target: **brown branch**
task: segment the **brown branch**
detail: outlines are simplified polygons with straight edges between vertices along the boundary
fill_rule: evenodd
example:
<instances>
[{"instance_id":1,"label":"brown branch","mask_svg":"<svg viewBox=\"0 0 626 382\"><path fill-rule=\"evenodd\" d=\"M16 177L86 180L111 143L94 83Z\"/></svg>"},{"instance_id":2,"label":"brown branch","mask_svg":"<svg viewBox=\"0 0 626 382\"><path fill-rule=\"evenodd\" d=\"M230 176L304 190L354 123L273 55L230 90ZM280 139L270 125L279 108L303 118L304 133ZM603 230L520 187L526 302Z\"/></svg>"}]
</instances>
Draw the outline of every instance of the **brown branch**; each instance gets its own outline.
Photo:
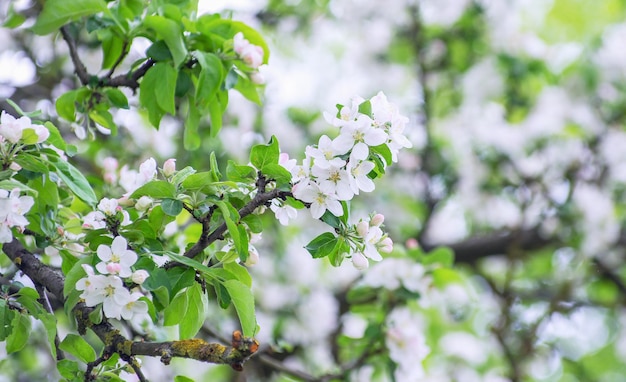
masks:
<instances>
[{"instance_id":1,"label":"brown branch","mask_svg":"<svg viewBox=\"0 0 626 382\"><path fill-rule=\"evenodd\" d=\"M164 342L135 342L127 339L107 321L103 320L96 325L90 320L89 315L94 309L79 301L73 311L77 321L79 334L84 334L87 328L91 329L101 340L105 345L105 351L120 354L121 358L129 362L134 355L158 356L164 364L169 364L172 357L178 357L189 358L211 363L228 364L236 370L242 370L243 365L258 349L259 344L256 340L242 336L237 330L233 335L231 346L226 346L216 343L208 343L200 339ZM11 242L3 245L2 249L18 268L28 276L36 285L40 285L49 291L60 300L64 301L63 291L65 279L61 274L44 264L31 253L23 247L19 240L15 239Z\"/></svg>"},{"instance_id":2,"label":"brown branch","mask_svg":"<svg viewBox=\"0 0 626 382\"><path fill-rule=\"evenodd\" d=\"M71 59L75 68L75 72L80 80L82 85L84 86L88 84L91 76L89 74L85 66L80 59L78 54L77 49L75 42L70 34L67 24L60 29L63 38L66 42L68 46Z\"/></svg>"},{"instance_id":3,"label":"brown branch","mask_svg":"<svg viewBox=\"0 0 626 382\"><path fill-rule=\"evenodd\" d=\"M455 262L472 264L485 257L500 255L505 255L513 244L521 250L530 250L542 248L552 243L556 243L556 240L544 237L540 232L538 228L532 228L519 231L501 231L474 237L455 243L421 243L422 247L425 251L429 251L439 246L445 245L452 249L455 253Z\"/></svg>"}]
</instances>

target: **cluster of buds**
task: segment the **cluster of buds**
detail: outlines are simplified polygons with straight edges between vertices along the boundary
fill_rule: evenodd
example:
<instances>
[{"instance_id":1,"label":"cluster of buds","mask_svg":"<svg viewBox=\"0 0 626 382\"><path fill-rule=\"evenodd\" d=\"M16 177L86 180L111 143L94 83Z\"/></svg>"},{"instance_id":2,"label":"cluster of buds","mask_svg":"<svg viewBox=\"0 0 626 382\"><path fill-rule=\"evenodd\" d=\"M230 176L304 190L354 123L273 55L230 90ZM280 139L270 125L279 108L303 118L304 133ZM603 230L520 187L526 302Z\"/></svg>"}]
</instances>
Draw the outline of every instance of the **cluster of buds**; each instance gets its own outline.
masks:
<instances>
[{"instance_id":1,"label":"cluster of buds","mask_svg":"<svg viewBox=\"0 0 626 382\"><path fill-rule=\"evenodd\" d=\"M252 70L249 74L251 81L257 84L264 84L264 78L258 70L262 64L264 59L264 51L262 47L250 43L244 36L242 32L238 32L233 39L233 49L239 59L243 61Z\"/></svg>"}]
</instances>

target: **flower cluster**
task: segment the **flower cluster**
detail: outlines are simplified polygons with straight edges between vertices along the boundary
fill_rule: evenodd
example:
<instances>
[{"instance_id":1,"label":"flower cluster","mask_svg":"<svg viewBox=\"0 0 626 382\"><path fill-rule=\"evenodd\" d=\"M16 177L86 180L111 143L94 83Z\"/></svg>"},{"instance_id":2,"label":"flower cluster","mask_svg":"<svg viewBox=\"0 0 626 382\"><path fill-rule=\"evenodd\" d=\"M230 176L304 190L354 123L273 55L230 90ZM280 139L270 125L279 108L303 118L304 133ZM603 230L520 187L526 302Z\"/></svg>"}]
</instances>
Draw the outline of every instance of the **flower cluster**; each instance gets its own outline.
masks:
<instances>
[{"instance_id":1,"label":"flower cluster","mask_svg":"<svg viewBox=\"0 0 626 382\"><path fill-rule=\"evenodd\" d=\"M87 275L76 283L76 289L82 292L80 297L85 300L85 304L91 308L101 303L105 317L130 320L136 317L141 317L147 315L148 307L145 301L139 299L144 296L138 289L131 291L125 287L124 279L129 279L134 283L141 285L149 275L145 270L137 270L133 272L131 268L137 260L137 254L127 248L127 242L125 238L119 236L115 237L111 246L101 245L97 248L97 256L101 261L95 266L97 274L92 267L86 264L82 265Z\"/></svg>"},{"instance_id":2,"label":"flower cluster","mask_svg":"<svg viewBox=\"0 0 626 382\"><path fill-rule=\"evenodd\" d=\"M380 229L385 217L381 214L376 214L370 219L365 220L361 219L355 226L356 236L351 236L357 240L351 240L352 250L352 260L354 267L360 270L366 269L369 265L368 259L376 261L382 260L380 253L391 253L393 249L393 241Z\"/></svg>"},{"instance_id":3,"label":"flower cluster","mask_svg":"<svg viewBox=\"0 0 626 382\"><path fill-rule=\"evenodd\" d=\"M11 191L0 189L0 243L7 243L11 242L13 237L11 230L12 227L17 227L22 231L29 223L24 215L34 204L34 199L30 196L20 196L20 190L16 188Z\"/></svg>"},{"instance_id":4,"label":"flower cluster","mask_svg":"<svg viewBox=\"0 0 626 382\"><path fill-rule=\"evenodd\" d=\"M42 143L49 137L50 133L46 126L33 124L28 116L23 116L17 119L3 110L0 117L0 143L7 141L13 144L20 142L27 144Z\"/></svg>"},{"instance_id":5,"label":"flower cluster","mask_svg":"<svg viewBox=\"0 0 626 382\"><path fill-rule=\"evenodd\" d=\"M261 84L265 81L258 70L259 66L263 63L264 55L264 51L262 47L252 44L246 39L244 37L242 32L238 32L233 39L233 49L239 58L249 67L254 70L250 74L250 78L254 83Z\"/></svg>"},{"instance_id":6,"label":"flower cluster","mask_svg":"<svg viewBox=\"0 0 626 382\"><path fill-rule=\"evenodd\" d=\"M396 106L388 102L384 94L380 92L368 101L361 98L353 99L350 106L341 107L337 116L333 117L325 114L327 120L335 126L340 127L340 135L333 140L323 134L316 146L308 146L305 151L305 157L301 165L285 166L292 173L294 186L292 190L294 197L310 205L312 218L320 218L327 210L336 216L343 216L343 209L340 202L350 200L361 191L370 192L376 187L369 175L375 168L373 147L386 145L392 156L392 161L397 161L397 154L400 148L412 146L402 133L409 119L399 114ZM371 107L371 113L366 114L360 111L361 105L368 103Z\"/></svg>"},{"instance_id":7,"label":"flower cluster","mask_svg":"<svg viewBox=\"0 0 626 382\"><path fill-rule=\"evenodd\" d=\"M94 229L99 229L106 228L108 219L120 220L121 225L127 225L131 223L128 212L122 209L119 205L119 201L116 199L103 198L97 206L97 210L88 213L83 219L83 228ZM119 212L120 216L117 216Z\"/></svg>"}]
</instances>

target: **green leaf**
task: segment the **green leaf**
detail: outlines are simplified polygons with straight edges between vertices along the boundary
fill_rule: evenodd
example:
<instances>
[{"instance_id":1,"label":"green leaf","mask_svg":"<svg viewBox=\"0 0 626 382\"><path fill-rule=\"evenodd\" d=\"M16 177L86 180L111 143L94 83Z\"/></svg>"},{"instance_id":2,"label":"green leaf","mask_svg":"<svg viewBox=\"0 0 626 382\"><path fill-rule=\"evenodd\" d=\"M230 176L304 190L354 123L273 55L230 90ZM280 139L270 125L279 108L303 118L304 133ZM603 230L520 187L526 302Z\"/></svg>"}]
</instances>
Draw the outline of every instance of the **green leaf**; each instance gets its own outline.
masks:
<instances>
[{"instance_id":1,"label":"green leaf","mask_svg":"<svg viewBox=\"0 0 626 382\"><path fill-rule=\"evenodd\" d=\"M422 255L419 259L420 262L425 265L435 264L439 264L445 267L449 268L453 266L454 262L454 252L451 248L447 247L438 247L430 252Z\"/></svg>"},{"instance_id":2,"label":"green leaf","mask_svg":"<svg viewBox=\"0 0 626 382\"><path fill-rule=\"evenodd\" d=\"M259 87L248 79L240 76L239 77L234 87L237 91L250 101L255 103L259 105L261 104L261 98L259 94Z\"/></svg>"},{"instance_id":3,"label":"green leaf","mask_svg":"<svg viewBox=\"0 0 626 382\"><path fill-rule=\"evenodd\" d=\"M10 309L5 299L0 299L0 341L4 341L11 333L13 329L12 322L15 316L19 314L15 310Z\"/></svg>"},{"instance_id":4,"label":"green leaf","mask_svg":"<svg viewBox=\"0 0 626 382\"><path fill-rule=\"evenodd\" d=\"M185 61L187 56L187 50L184 43L183 32L179 25L174 21L158 15L152 15L150 16L146 16L142 23L148 28L153 29L156 33L158 38L163 39L169 49L174 61L175 67L179 67L181 63Z\"/></svg>"},{"instance_id":5,"label":"green leaf","mask_svg":"<svg viewBox=\"0 0 626 382\"><path fill-rule=\"evenodd\" d=\"M182 375L178 375L174 377L174 382L195 382L195 380Z\"/></svg>"},{"instance_id":6,"label":"green leaf","mask_svg":"<svg viewBox=\"0 0 626 382\"><path fill-rule=\"evenodd\" d=\"M6 350L8 354L13 353L22 350L26 344L29 336L30 335L31 325L30 319L28 315L17 314L13 318L11 325L13 329L11 333L6 340Z\"/></svg>"},{"instance_id":7,"label":"green leaf","mask_svg":"<svg viewBox=\"0 0 626 382\"><path fill-rule=\"evenodd\" d=\"M51 164L56 168L57 174L76 196L91 206L95 206L98 200L94 192L89 183L82 173L68 162L67 162L60 159Z\"/></svg>"},{"instance_id":8,"label":"green leaf","mask_svg":"<svg viewBox=\"0 0 626 382\"><path fill-rule=\"evenodd\" d=\"M230 296L232 302L237 312L241 324L243 335L247 337L253 337L256 331L257 323L256 323L254 299L250 288L240 281L236 280L228 280L223 283Z\"/></svg>"},{"instance_id":9,"label":"green leaf","mask_svg":"<svg viewBox=\"0 0 626 382\"><path fill-rule=\"evenodd\" d=\"M177 72L169 63L163 62L158 62L146 72L140 84L140 92L139 97L141 105L147 109L150 122L158 128L161 119L165 113L175 114L175 87L177 76Z\"/></svg>"},{"instance_id":10,"label":"green leaf","mask_svg":"<svg viewBox=\"0 0 626 382\"><path fill-rule=\"evenodd\" d=\"M128 47L123 39L119 38L116 34L110 32L110 30L106 31L110 33L102 34L101 33L103 57L102 62L102 69L110 69L121 57L127 53Z\"/></svg>"},{"instance_id":11,"label":"green leaf","mask_svg":"<svg viewBox=\"0 0 626 382\"><path fill-rule=\"evenodd\" d=\"M33 155L27 152L21 151L14 159L14 161L26 170L38 173L47 174L48 172L48 168L44 162L40 158Z\"/></svg>"},{"instance_id":12,"label":"green leaf","mask_svg":"<svg viewBox=\"0 0 626 382\"><path fill-rule=\"evenodd\" d=\"M43 6L43 9L39 15L36 22L33 26L32 31L39 35L44 35L55 31L68 22L82 17L102 12L108 13L108 9L104 0L74 0L70 1L64 0L46 0Z\"/></svg>"},{"instance_id":13,"label":"green leaf","mask_svg":"<svg viewBox=\"0 0 626 382\"><path fill-rule=\"evenodd\" d=\"M188 309L188 305L189 301L186 291L177 294L163 312L164 316L164 320L163 325L168 326L179 324L186 313Z\"/></svg>"},{"instance_id":14,"label":"green leaf","mask_svg":"<svg viewBox=\"0 0 626 382\"><path fill-rule=\"evenodd\" d=\"M68 121L73 122L76 120L76 102L77 90L73 90L66 92L56 99L55 106L58 115Z\"/></svg>"},{"instance_id":15,"label":"green leaf","mask_svg":"<svg viewBox=\"0 0 626 382\"><path fill-rule=\"evenodd\" d=\"M128 100L125 94L120 90L116 88L107 88L103 91L113 106L124 109L129 109Z\"/></svg>"},{"instance_id":16,"label":"green leaf","mask_svg":"<svg viewBox=\"0 0 626 382\"><path fill-rule=\"evenodd\" d=\"M198 130L201 116L200 110L193 101L190 95L190 101L188 104L188 108L187 115L185 121L184 127L183 144L185 149L190 151L194 151L200 148L202 141Z\"/></svg>"},{"instance_id":17,"label":"green leaf","mask_svg":"<svg viewBox=\"0 0 626 382\"><path fill-rule=\"evenodd\" d=\"M193 259L180 255L173 253L167 253L167 256L171 258L172 260L188 266L198 271L210 281L213 281L217 279L216 272L219 270L210 268L203 264Z\"/></svg>"},{"instance_id":18,"label":"green leaf","mask_svg":"<svg viewBox=\"0 0 626 382\"><path fill-rule=\"evenodd\" d=\"M148 196L156 199L165 198L174 198L176 195L176 189L174 185L166 181L158 180L154 180L147 183L140 187L131 194L130 199L136 199L142 196Z\"/></svg>"},{"instance_id":19,"label":"green leaf","mask_svg":"<svg viewBox=\"0 0 626 382\"><path fill-rule=\"evenodd\" d=\"M226 173L228 179L232 181L239 182L245 182L254 181L256 178L256 173L255 169L249 166L239 165L235 162L233 160L229 160L227 164Z\"/></svg>"},{"instance_id":20,"label":"green leaf","mask_svg":"<svg viewBox=\"0 0 626 382\"><path fill-rule=\"evenodd\" d=\"M392 154L387 144L382 144L382 145L370 147L370 152L378 154L385 162L387 166L391 165L392 163Z\"/></svg>"},{"instance_id":21,"label":"green leaf","mask_svg":"<svg viewBox=\"0 0 626 382\"><path fill-rule=\"evenodd\" d=\"M262 172L266 177L266 178L275 180L278 188L284 188L291 189L290 184L291 184L292 176L290 172L284 167L279 164L273 164L271 163L264 166Z\"/></svg>"},{"instance_id":22,"label":"green leaf","mask_svg":"<svg viewBox=\"0 0 626 382\"><path fill-rule=\"evenodd\" d=\"M173 184L178 185L188 178L191 175L196 173L196 170L190 166L186 166L186 167L178 171L172 176L171 181Z\"/></svg>"},{"instance_id":23,"label":"green leaf","mask_svg":"<svg viewBox=\"0 0 626 382\"><path fill-rule=\"evenodd\" d=\"M194 337L196 335L203 324L205 319L206 309L205 309L207 302L206 297L202 292L200 284L196 283L187 289L186 293L188 300L188 308L182 316L182 318L179 324L179 333L180 339L186 339Z\"/></svg>"},{"instance_id":24,"label":"green leaf","mask_svg":"<svg viewBox=\"0 0 626 382\"><path fill-rule=\"evenodd\" d=\"M315 238L304 247L311 254L313 258L321 258L330 255L337 243L337 238L333 233L327 232L320 235Z\"/></svg>"},{"instance_id":25,"label":"green leaf","mask_svg":"<svg viewBox=\"0 0 626 382\"><path fill-rule=\"evenodd\" d=\"M146 52L146 55L156 61L167 61L173 58L169 49L166 44L164 40L157 40L150 46Z\"/></svg>"},{"instance_id":26,"label":"green leaf","mask_svg":"<svg viewBox=\"0 0 626 382\"><path fill-rule=\"evenodd\" d=\"M195 190L199 190L205 187L212 185L216 180L211 172L198 172L187 177L181 184L184 189L192 191Z\"/></svg>"},{"instance_id":27,"label":"green leaf","mask_svg":"<svg viewBox=\"0 0 626 382\"><path fill-rule=\"evenodd\" d=\"M243 231L240 230L238 223L240 217L238 211L229 203L221 201L215 203L222 213L223 217L228 228L228 231L233 242L236 250L242 261L246 260L249 254L247 234L244 227Z\"/></svg>"},{"instance_id":28,"label":"green leaf","mask_svg":"<svg viewBox=\"0 0 626 382\"><path fill-rule=\"evenodd\" d=\"M222 127L222 123L223 115L228 104L228 91L219 91L216 96L209 104L210 128L210 133L211 137L216 137Z\"/></svg>"},{"instance_id":29,"label":"green leaf","mask_svg":"<svg viewBox=\"0 0 626 382\"><path fill-rule=\"evenodd\" d=\"M90 264L92 260L92 256L87 256L82 258L81 258L75 262L67 274L66 273L63 295L67 298L71 292L75 290L76 282L87 275L83 268L81 264Z\"/></svg>"},{"instance_id":30,"label":"green leaf","mask_svg":"<svg viewBox=\"0 0 626 382\"><path fill-rule=\"evenodd\" d=\"M181 212L183 208L183 202L179 200L167 198L162 200L161 205L162 208L164 213L170 216L178 216Z\"/></svg>"},{"instance_id":31,"label":"green leaf","mask_svg":"<svg viewBox=\"0 0 626 382\"><path fill-rule=\"evenodd\" d=\"M359 113L365 114L371 118L372 116L372 111L371 102L368 100L366 100L359 105L358 109Z\"/></svg>"},{"instance_id":32,"label":"green leaf","mask_svg":"<svg viewBox=\"0 0 626 382\"><path fill-rule=\"evenodd\" d=\"M16 12L15 12L13 4L10 4L6 17L6 19L3 23L2 26L11 29L18 27L23 24L26 19L26 17Z\"/></svg>"},{"instance_id":33,"label":"green leaf","mask_svg":"<svg viewBox=\"0 0 626 382\"><path fill-rule=\"evenodd\" d=\"M69 333L59 345L60 349L69 353L73 355L80 360L85 363L92 362L96 360L96 355L94 349L80 336Z\"/></svg>"},{"instance_id":34,"label":"green leaf","mask_svg":"<svg viewBox=\"0 0 626 382\"><path fill-rule=\"evenodd\" d=\"M224 79L225 75L222 61L214 54L198 51L194 52L194 56L198 61L201 67L195 94L197 104L202 108L207 108L209 104L215 97Z\"/></svg>"},{"instance_id":35,"label":"green leaf","mask_svg":"<svg viewBox=\"0 0 626 382\"><path fill-rule=\"evenodd\" d=\"M58 129L55 125L48 121L44 123L44 125L50 133L50 135L47 140L48 143L51 144L61 150L66 151L66 144L61 135Z\"/></svg>"},{"instance_id":36,"label":"green leaf","mask_svg":"<svg viewBox=\"0 0 626 382\"><path fill-rule=\"evenodd\" d=\"M255 167L263 172L264 167L269 164L278 164L280 151L277 139L273 135L269 143L266 145L256 145L252 147L250 157L250 161Z\"/></svg>"},{"instance_id":37,"label":"green leaf","mask_svg":"<svg viewBox=\"0 0 626 382\"><path fill-rule=\"evenodd\" d=\"M114 122L111 113L107 110L95 109L89 110L89 118L96 123L101 126L111 131L111 135L117 135L117 126Z\"/></svg>"},{"instance_id":38,"label":"green leaf","mask_svg":"<svg viewBox=\"0 0 626 382\"><path fill-rule=\"evenodd\" d=\"M249 288L251 287L252 283L252 279L250 274L247 268L235 262L231 262L223 264L223 268L231 273L240 281Z\"/></svg>"},{"instance_id":39,"label":"green leaf","mask_svg":"<svg viewBox=\"0 0 626 382\"><path fill-rule=\"evenodd\" d=\"M60 375L64 378L68 380L73 382L82 380L83 372L79 369L77 361L67 360L69 359L64 359L57 362L57 369Z\"/></svg>"}]
</instances>

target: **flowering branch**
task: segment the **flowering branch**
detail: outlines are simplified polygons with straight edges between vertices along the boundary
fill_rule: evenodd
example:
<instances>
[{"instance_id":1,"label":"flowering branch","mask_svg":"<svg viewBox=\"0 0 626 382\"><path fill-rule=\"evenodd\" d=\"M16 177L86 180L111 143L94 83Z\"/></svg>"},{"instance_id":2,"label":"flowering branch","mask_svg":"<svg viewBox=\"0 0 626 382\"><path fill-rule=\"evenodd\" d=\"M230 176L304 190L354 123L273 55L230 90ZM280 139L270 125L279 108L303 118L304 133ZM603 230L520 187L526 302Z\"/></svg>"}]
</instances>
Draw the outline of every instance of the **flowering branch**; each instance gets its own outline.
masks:
<instances>
[{"instance_id":1,"label":"flowering branch","mask_svg":"<svg viewBox=\"0 0 626 382\"><path fill-rule=\"evenodd\" d=\"M230 346L226 346L216 343L209 343L201 339L193 339L164 342L155 342L131 341L126 338L105 319L95 325L88 316L94 310L81 302L77 304L73 311L78 323L79 330L83 335L86 328L90 328L105 344L105 353L118 353L126 362L132 362L132 358L137 355L158 356L164 364L168 364L173 357L190 358L205 362L230 365L234 369L240 371L244 362L258 350L258 342L251 338L243 337L239 331L234 332ZM64 277L48 266L39 261L34 255L24 248L18 240L14 238L12 242L3 244L2 248L16 266L28 276L37 285L41 285L59 299L63 300Z\"/></svg>"}]
</instances>

